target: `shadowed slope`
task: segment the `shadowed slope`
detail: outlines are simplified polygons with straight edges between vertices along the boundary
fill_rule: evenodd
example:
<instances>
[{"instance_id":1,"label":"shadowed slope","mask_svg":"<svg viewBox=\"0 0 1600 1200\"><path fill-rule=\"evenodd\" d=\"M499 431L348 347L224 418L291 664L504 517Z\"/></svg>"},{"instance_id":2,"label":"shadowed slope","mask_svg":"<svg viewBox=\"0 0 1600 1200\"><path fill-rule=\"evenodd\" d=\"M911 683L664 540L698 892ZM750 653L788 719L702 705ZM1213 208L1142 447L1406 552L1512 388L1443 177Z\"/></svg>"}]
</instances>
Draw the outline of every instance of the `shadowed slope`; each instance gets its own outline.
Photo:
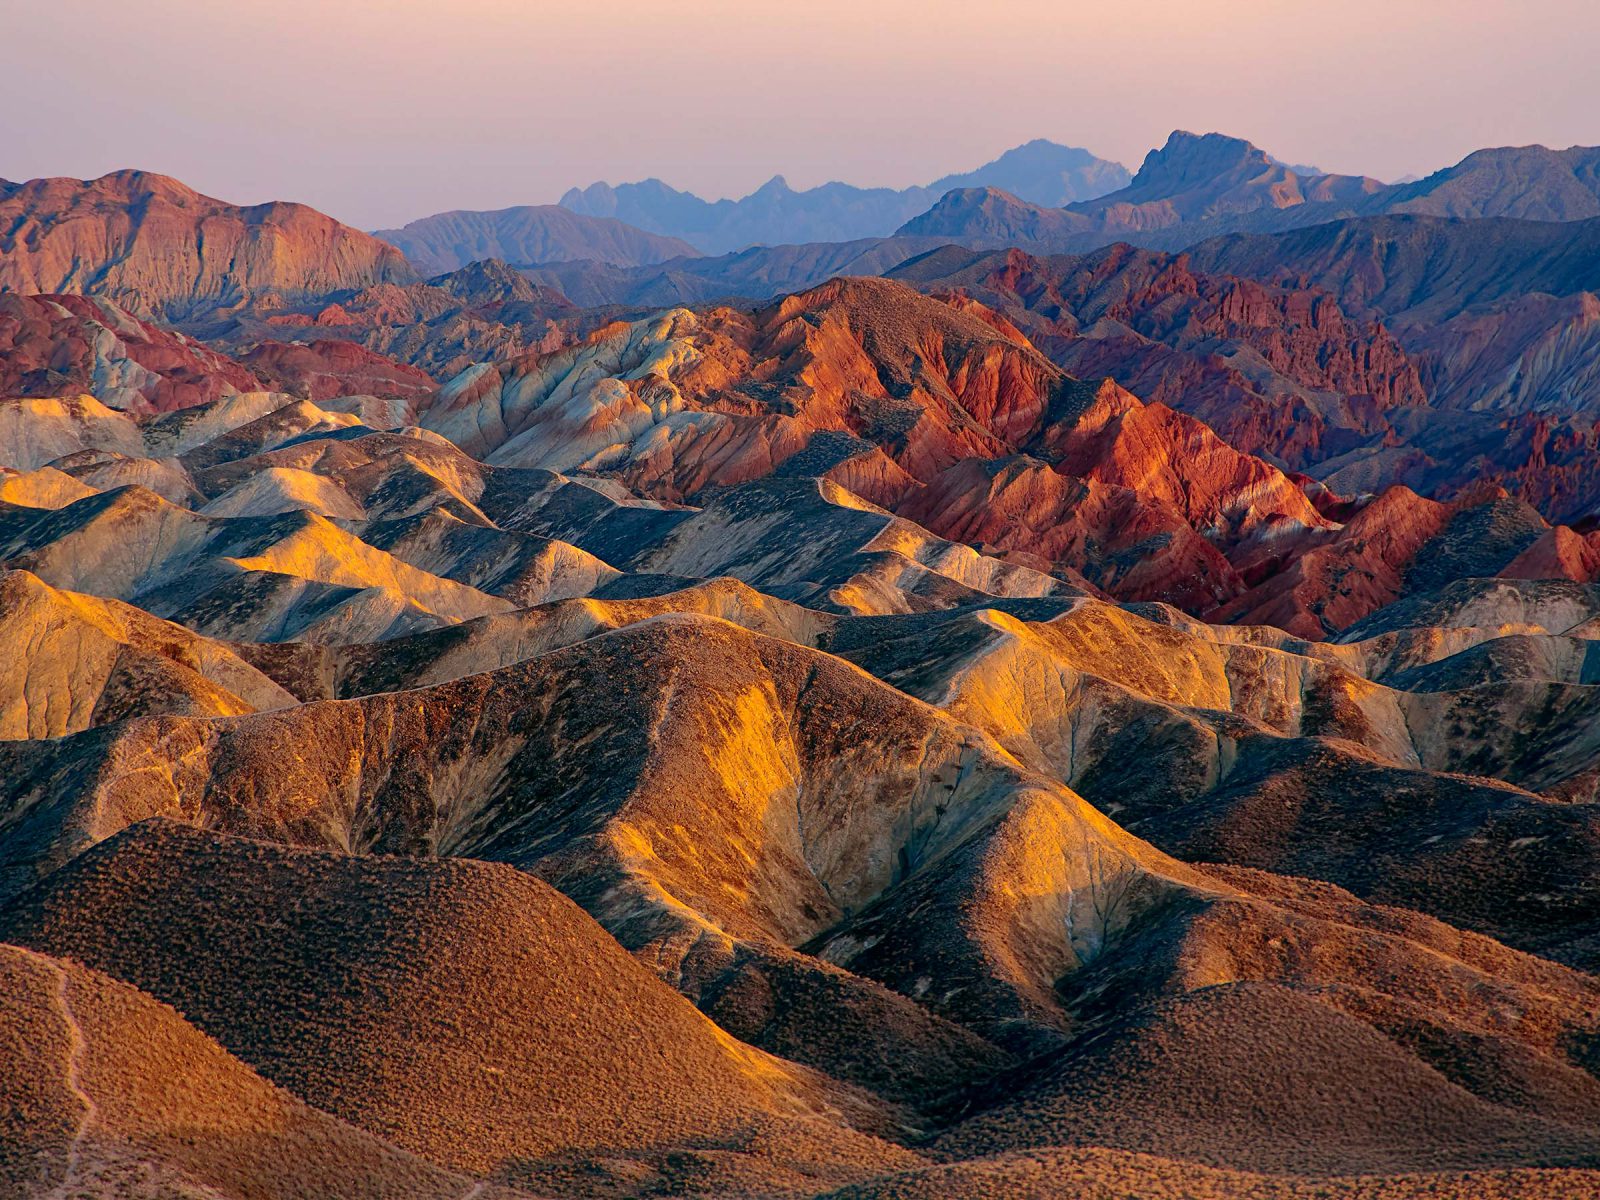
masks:
<instances>
[{"instance_id":1,"label":"shadowed slope","mask_svg":"<svg viewBox=\"0 0 1600 1200\"><path fill-rule=\"evenodd\" d=\"M236 1054L305 1100L444 1166L537 1180L541 1159L577 1152L649 1159L671 1150L750 1150L742 1182L792 1187L806 1175L846 1177L914 1158L849 1128L841 1103L863 1121L876 1119L862 1096L733 1041L622 951L588 916L545 884L505 867L464 861L402 861L299 852L160 824L147 823L78 860L6 913L5 937L84 960L167 999ZM249 894L253 911L241 913L237 897Z\"/></svg>"},{"instance_id":2,"label":"shadowed slope","mask_svg":"<svg viewBox=\"0 0 1600 1200\"><path fill-rule=\"evenodd\" d=\"M513 496L496 489L483 503L502 525L573 543L623 570L684 582L726 574L779 598L819 609L871 613L916 611L967 602L985 595L1075 595L1084 590L1059 577L982 554L965 545L940 538L869 503L829 480L800 476L762 479L719 494L700 509L650 504L592 481L539 472L504 476L505 487L522 484Z\"/></svg>"},{"instance_id":3,"label":"shadowed slope","mask_svg":"<svg viewBox=\"0 0 1600 1200\"><path fill-rule=\"evenodd\" d=\"M711 1006L735 1004L725 991L740 972L803 978L828 969L795 960L791 948L831 929L915 876L951 918L907 928L916 961L943 958L954 982L933 1015L987 1029L1053 1027L1048 981L1075 961L1083 946L1028 933L1075 913L1090 942L1116 921L1094 911L1102 880L1082 850L1109 872L1187 876L1186 870L1124 836L1058 784L1025 774L988 739L831 657L704 618L660 617L507 668L422 690L292 709L241 722L130 721L85 739L0 750L14 783L8 828L9 876L17 883L151 813L277 839L365 851L439 852L512 861L558 884L681 991ZM820 1012L807 1059L855 1077L865 1064L894 1095L916 1078L954 1078L996 1050L916 1014L884 988L835 976L849 1003L880 1014L864 1026L871 1049L840 1043ZM1061 843L1061 856L1041 862L1036 894L1013 895L983 877L1031 839ZM737 1026L753 1038L782 1010L749 1009L746 989ZM981 929L955 919L967 896L993 913ZM898 968L882 981L895 988L915 981Z\"/></svg>"},{"instance_id":4,"label":"shadowed slope","mask_svg":"<svg viewBox=\"0 0 1600 1200\"><path fill-rule=\"evenodd\" d=\"M1068 784L1138 835L1185 859L1230 862L1332 880L1371 898L1405 904L1573 962L1562 942L1592 932L1600 915L1593 883L1600 841L1595 802L1596 689L1539 679L1414 694L1368 680L1398 663L1444 660L1431 670L1448 669L1450 650L1492 637L1493 630L1421 628L1403 653L1396 636L1346 646L1309 644L1274 630L1204 626L1149 607L1142 616L1091 599L1052 609L1047 602L1011 602L917 617L845 621L829 632L828 648L993 736L1019 760ZM1490 584L1477 614L1531 612L1533 603L1493 605L1495 594L1533 593L1535 586ZM1579 619L1587 610L1552 594L1549 609L1562 623Z\"/></svg>"},{"instance_id":5,"label":"shadowed slope","mask_svg":"<svg viewBox=\"0 0 1600 1200\"><path fill-rule=\"evenodd\" d=\"M764 635L804 645L816 645L838 618L773 598L725 576L661 594L637 597L571 599L475 620L373 646L347 646L333 652L326 689L303 699L353 698L378 692L426 686L498 669L570 645L611 630L669 613L698 614L722 619ZM276 675L272 666L262 665L262 670Z\"/></svg>"},{"instance_id":6,"label":"shadowed slope","mask_svg":"<svg viewBox=\"0 0 1600 1200\"><path fill-rule=\"evenodd\" d=\"M1127 1151L1087 1148L1029 1150L921 1169L841 1189L828 1195L827 1200L986 1200L1000 1195L1012 1200L1162 1200L1458 1200L1562 1200L1600 1188L1600 1170L1491 1169L1449 1173L1295 1177L1248 1173Z\"/></svg>"},{"instance_id":7,"label":"shadowed slope","mask_svg":"<svg viewBox=\"0 0 1600 1200\"><path fill-rule=\"evenodd\" d=\"M1272 985L1231 983L1156 1003L1082 1041L1057 1061L1032 1065L1033 1086L943 1136L938 1149L952 1156L1064 1143L1109 1145L1248 1169L1326 1173L1435 1169L1517 1162L1591 1167L1600 1162L1600 1132L1519 1115L1470 1095L1363 1024L1309 998Z\"/></svg>"},{"instance_id":8,"label":"shadowed slope","mask_svg":"<svg viewBox=\"0 0 1600 1200\"><path fill-rule=\"evenodd\" d=\"M268 1083L169 1008L133 988L79 965L9 946L0 946L0 1184L13 1196L225 1197L229 1200L286 1200L313 1195L444 1199L461 1195L471 1178L442 1170L314 1109ZM496 1188L488 1196L511 1196Z\"/></svg>"},{"instance_id":9,"label":"shadowed slope","mask_svg":"<svg viewBox=\"0 0 1600 1200\"><path fill-rule=\"evenodd\" d=\"M468 523L439 508L428 513L399 520L368 525L362 532L364 542L424 571L456 581L524 607L586 595L622 574L595 556L565 542Z\"/></svg>"},{"instance_id":10,"label":"shadowed slope","mask_svg":"<svg viewBox=\"0 0 1600 1200\"><path fill-rule=\"evenodd\" d=\"M15 567L28 570L54 586L136 601L152 612L177 619L204 634L245 640L375 640L385 635L508 609L510 603L422 570L369 545L314 512L304 510L268 516L227 519L203 516L176 506L141 488L132 487L90 497L55 512L14 511L0 515L0 553Z\"/></svg>"},{"instance_id":11,"label":"shadowed slope","mask_svg":"<svg viewBox=\"0 0 1600 1200\"><path fill-rule=\"evenodd\" d=\"M14 649L0 665L0 738L54 737L127 717L166 712L200 716L224 716L291 705L295 699L224 645L201 637L129 605L50 588L28 572L0 572L0 642Z\"/></svg>"},{"instance_id":12,"label":"shadowed slope","mask_svg":"<svg viewBox=\"0 0 1600 1200\"><path fill-rule=\"evenodd\" d=\"M1163 1150L1153 1137L1232 1168L1283 1170L1294 1130L1313 1129L1321 1149L1296 1170L1440 1170L1491 1163L1594 1162L1600 1091L1586 1057L1600 1004L1591 979L1412 915L1369 907L1334 889L1226 868L1189 870L1137 841L1043 774L1031 774L987 736L827 655L702 617L652 617L493 672L419 690L208 722L163 717L0 751L13 802L6 833L11 889L49 865L67 864L12 912L109 946L127 938L130 971L148 960L147 919L88 915L71 899L46 912L37 897L117 856L116 846L71 856L149 813L316 846L501 858L550 880L726 1030L917 1107L902 1119L935 1130L976 1112L938 1143L964 1155L997 1135L1020 1147L1091 1144ZM1355 740L1304 737L1308 719L1374 738L1384 690L1347 673L1364 647L1310 647L1266 630L1202 630L1170 613L1160 626L1098 603L1010 602L1011 611L819 621L813 636L848 653L882 645L885 675L954 707L1013 676L1028 659L1123 689L1119 703L1239 744L1238 762L1209 786L1221 792L1271 761L1255 747L1332 748L1335 766L1382 765ZM1406 860L1388 865L1366 845L1319 835L1337 869L1364 863L1380 890L1463 852L1459 839L1433 849L1415 821ZM1071 711L1032 701L1014 708L1028 721L996 729L1024 757L1053 770L1048 725ZM1155 742L1108 760L1128 783L1117 798L1150 829L1168 829L1134 803L1163 773ZM473 944L516 922L502 913L469 939L476 918L427 893L452 936ZM438 872L439 866L311 857L349 872ZM1106 699L1073 719L1116 734L1126 727ZM1362 1081L1343 1110L1322 1103L1336 1077ZM1350 706L1312 715L1320 692L1346 688ZM648 609L595 610L579 600L588 621L638 618ZM1224 1137L1204 1141L1211 1110L1237 1114ZM1262 1089L1289 1092L1299 1107L1259 1106ZM1229 856L1288 845L1268 832ZM190 888L208 872L175 869L170 887ZM1413 1126L1394 1117L1397 1103L1424 1114ZM1208 761L1172 742L1173 763ZM1381 822L1361 834L1395 842ZM252 921L247 936L282 940ZM1524 808L1538 798L1502 788ZM157 869L127 872L143 887Z\"/></svg>"},{"instance_id":13,"label":"shadowed slope","mask_svg":"<svg viewBox=\"0 0 1600 1200\"><path fill-rule=\"evenodd\" d=\"M556 205L525 205L494 211L452 211L422 218L397 229L380 230L374 235L394 245L427 273L450 272L484 259L496 259L515 264L532 264L568 260L593 260L619 266L632 266L697 255L694 247L677 238L653 234L607 216L587 216Z\"/></svg>"}]
</instances>

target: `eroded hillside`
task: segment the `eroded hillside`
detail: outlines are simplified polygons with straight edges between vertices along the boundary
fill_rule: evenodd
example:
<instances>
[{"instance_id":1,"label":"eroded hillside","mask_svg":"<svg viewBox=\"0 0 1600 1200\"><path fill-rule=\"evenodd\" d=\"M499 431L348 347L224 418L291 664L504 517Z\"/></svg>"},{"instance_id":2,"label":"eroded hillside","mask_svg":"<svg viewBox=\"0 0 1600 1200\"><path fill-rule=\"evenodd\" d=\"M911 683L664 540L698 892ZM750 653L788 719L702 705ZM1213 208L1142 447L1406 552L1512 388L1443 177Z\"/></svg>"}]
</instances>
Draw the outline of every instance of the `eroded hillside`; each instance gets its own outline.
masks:
<instances>
[{"instance_id":1,"label":"eroded hillside","mask_svg":"<svg viewBox=\"0 0 1600 1200\"><path fill-rule=\"evenodd\" d=\"M1012 322L968 297L932 298L890 281L845 280L759 308L677 309L603 324L579 341L473 365L434 393L349 394L298 353L256 365L301 373L298 393L237 386L166 413L75 394L0 401L0 943L1 1180L21 1194L506 1196L1559 1197L1600 1190L1600 699L1600 550L1493 488L1444 504L1405 490L1344 496L1233 445L1193 415L1060 369ZM77 347L85 327L52 309L33 328ZM1354 336L1329 316L1323 346ZM1231 305L1198 283L1190 303Z\"/></svg>"}]
</instances>

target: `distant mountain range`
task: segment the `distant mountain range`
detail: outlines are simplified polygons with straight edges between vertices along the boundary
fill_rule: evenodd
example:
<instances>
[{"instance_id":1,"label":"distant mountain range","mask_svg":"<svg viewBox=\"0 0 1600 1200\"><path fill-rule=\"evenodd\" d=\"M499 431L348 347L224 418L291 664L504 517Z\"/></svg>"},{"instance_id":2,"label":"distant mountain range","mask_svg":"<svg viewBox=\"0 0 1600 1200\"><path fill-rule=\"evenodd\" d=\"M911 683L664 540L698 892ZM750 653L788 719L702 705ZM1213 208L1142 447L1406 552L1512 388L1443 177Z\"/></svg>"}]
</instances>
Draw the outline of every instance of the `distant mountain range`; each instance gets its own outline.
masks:
<instances>
[{"instance_id":1,"label":"distant mountain range","mask_svg":"<svg viewBox=\"0 0 1600 1200\"><path fill-rule=\"evenodd\" d=\"M923 186L902 189L862 188L834 181L802 192L792 189L780 174L743 199L708 201L654 179L614 187L603 182L569 190L560 201L562 207L588 216L613 217L648 231L681 238L706 253L718 254L754 245L851 240L885 236L955 188L994 187L1043 206L1059 206L1090 199L1126 185L1130 178L1127 168L1080 149L1037 138L972 171L948 175Z\"/></svg>"},{"instance_id":2,"label":"distant mountain range","mask_svg":"<svg viewBox=\"0 0 1600 1200\"><path fill-rule=\"evenodd\" d=\"M1460 218L1512 217L1540 221L1574 221L1600 216L1600 147L1575 147L1560 151L1539 146L1484 149L1422 180L1388 185L1370 177L1300 173L1245 140L1214 133L1201 135L1175 130L1163 147L1150 153L1128 187L1064 206L1046 206L993 186L948 191L932 209L900 226L899 235L944 238L974 247L1018 246L1074 253L1123 240L1157 249L1180 249L1205 238L1231 232L1271 232L1350 217L1399 213Z\"/></svg>"},{"instance_id":3,"label":"distant mountain range","mask_svg":"<svg viewBox=\"0 0 1600 1200\"><path fill-rule=\"evenodd\" d=\"M1582 291L1600 291L1600 219L1564 222L1536 221L1495 217L1466 221L1414 215L1361 217L1272 234L1238 234L1199 243L1188 250L1198 268L1280 280L1313 280L1318 288L1333 293L1350 311L1378 315L1405 328L1437 323L1469 311L1535 293L1566 295Z\"/></svg>"},{"instance_id":4,"label":"distant mountain range","mask_svg":"<svg viewBox=\"0 0 1600 1200\"><path fill-rule=\"evenodd\" d=\"M732 295L767 296L841 273L876 274L939 244L1081 253L1119 240L1174 251L1223 234L1279 232L1354 217L1399 215L1571 222L1600 217L1600 147L1484 149L1423 180L1400 184L1288 166L1241 138L1178 132L1147 156L1137 175L1079 149L1034 140L975 170L900 191L831 184L797 193L778 179L742 200L709 202L656 181L570 191L561 204L443 213L370 236L299 204L236 205L206 197L174 179L142 171L121 171L96 180L48 179L0 184L0 291L91 294L119 301L136 313L193 325L207 314L332 295L381 284L408 284L488 259L538 269L537 282L559 287L578 305L697 302Z\"/></svg>"},{"instance_id":5,"label":"distant mountain range","mask_svg":"<svg viewBox=\"0 0 1600 1200\"><path fill-rule=\"evenodd\" d=\"M558 290L581 307L620 305L630 307L692 305L733 298L764 299L787 291L802 290L837 276L871 276L884 274L909 258L946 244L947 239L894 237L756 247L724 255L677 259L662 263L624 268L587 261L551 262L521 269L523 274L541 286Z\"/></svg>"},{"instance_id":6,"label":"distant mountain range","mask_svg":"<svg viewBox=\"0 0 1600 1200\"><path fill-rule=\"evenodd\" d=\"M1147 157L1136 175L1080 149L1037 139L979 168L906 190L860 188L836 182L797 192L779 176L745 198L711 202L653 179L613 187L603 182L567 192L560 204L438 214L377 235L401 249L425 273L444 273L488 257L523 266L589 262L606 271L671 277L698 254L716 258L769 247L788 248L866 243L889 237L955 243L972 248L1021 247L1035 252L1082 253L1119 241L1174 251L1208 238L1236 232L1267 233L1359 216L1411 214L1457 218L1511 217L1537 221L1571 221L1600 216L1600 147L1484 149L1425 179L1391 184L1367 176L1334 174L1284 163L1242 138L1177 131ZM613 280L572 299L578 302L706 299L729 293L693 282L641 288ZM817 281L786 274L774 291ZM721 271L704 264L683 270L698 278ZM835 250L812 258L851 258Z\"/></svg>"},{"instance_id":7,"label":"distant mountain range","mask_svg":"<svg viewBox=\"0 0 1600 1200\"><path fill-rule=\"evenodd\" d=\"M399 248L422 272L443 273L489 257L518 265L592 260L610 267L634 268L698 254L718 255L755 246L857 241L887 236L953 189L992 186L1044 206L1069 204L1125 186L1131 177L1125 167L1082 150L1039 139L1009 151L974 171L949 175L924 186L903 189L863 188L836 182L797 192L779 175L743 199L708 201L654 179L614 186L602 182L569 190L558 205L522 206L490 211L455 211L433 215L374 234Z\"/></svg>"}]
</instances>

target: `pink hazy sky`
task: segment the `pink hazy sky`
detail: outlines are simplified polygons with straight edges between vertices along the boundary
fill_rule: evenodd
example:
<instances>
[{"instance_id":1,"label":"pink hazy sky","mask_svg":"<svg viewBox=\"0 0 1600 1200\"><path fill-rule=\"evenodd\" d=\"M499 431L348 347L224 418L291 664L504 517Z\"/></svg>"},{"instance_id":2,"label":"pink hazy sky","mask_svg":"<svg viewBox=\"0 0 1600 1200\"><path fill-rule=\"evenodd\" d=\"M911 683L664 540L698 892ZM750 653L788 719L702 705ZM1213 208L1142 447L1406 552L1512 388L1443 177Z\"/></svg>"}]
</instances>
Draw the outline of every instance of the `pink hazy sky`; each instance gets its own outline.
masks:
<instances>
[{"instance_id":1,"label":"pink hazy sky","mask_svg":"<svg viewBox=\"0 0 1600 1200\"><path fill-rule=\"evenodd\" d=\"M901 186L972 167L1025 140L1046 136L1135 166L1173 127L1244 135L1284 160L1386 178L1436 169L1483 145L1600 143L1600 107L1594 100L1600 7L1596 0L936 0L567 0L0 0L0 177L92 176L127 165L159 170L227 200L299 199L368 229L446 209L554 202L569 185L657 177L708 196L742 195L778 172L799 188L828 180Z\"/></svg>"}]
</instances>

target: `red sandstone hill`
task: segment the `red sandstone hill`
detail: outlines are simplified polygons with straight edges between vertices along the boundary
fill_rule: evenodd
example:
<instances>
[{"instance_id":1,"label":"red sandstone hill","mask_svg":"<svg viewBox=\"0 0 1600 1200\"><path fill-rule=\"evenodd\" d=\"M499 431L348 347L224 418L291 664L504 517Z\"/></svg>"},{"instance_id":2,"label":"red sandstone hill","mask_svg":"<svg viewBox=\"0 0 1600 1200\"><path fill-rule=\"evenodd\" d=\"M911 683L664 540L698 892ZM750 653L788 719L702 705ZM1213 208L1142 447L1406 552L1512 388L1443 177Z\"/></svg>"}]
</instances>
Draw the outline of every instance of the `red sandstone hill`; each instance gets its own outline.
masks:
<instances>
[{"instance_id":1,"label":"red sandstone hill","mask_svg":"<svg viewBox=\"0 0 1600 1200\"><path fill-rule=\"evenodd\" d=\"M1236 448L1303 470L1363 443L1382 440L1392 431L1388 410L1426 404L1427 396L1415 366L1383 324L1349 317L1333 297L1311 290L1269 285L1234 276L1196 272L1186 256L1142 250L1123 244L1080 257L1037 258L1018 250L984 253L950 247L910 260L889 274L926 292L968 295L1007 317L1059 366L1081 378L1109 377L1140 396L1198 417Z\"/></svg>"},{"instance_id":2,"label":"red sandstone hill","mask_svg":"<svg viewBox=\"0 0 1600 1200\"><path fill-rule=\"evenodd\" d=\"M238 358L228 357L198 340L134 316L110 300L72 294L31 296L0 292L0 398L91 395L109 407L140 414L162 413L206 404L220 398L243 393L275 391L320 402L358 394L415 403L432 395L436 385L426 373L349 342L320 339L309 344L262 341Z\"/></svg>"},{"instance_id":3,"label":"red sandstone hill","mask_svg":"<svg viewBox=\"0 0 1600 1200\"><path fill-rule=\"evenodd\" d=\"M1333 293L1347 312L1382 320L1407 350L1435 407L1449 411L1449 418L1397 420L1391 437L1332 460L1320 471L1335 488L1372 490L1397 482L1444 497L1492 480L1534 503L1553 521L1585 518L1600 500L1584 467L1597 433L1593 382L1600 370L1600 219L1562 223L1496 219L1464 221L1418 216L1389 216L1337 222L1284 234L1217 238L1193 248L1196 267Z\"/></svg>"},{"instance_id":4,"label":"red sandstone hill","mask_svg":"<svg viewBox=\"0 0 1600 1200\"><path fill-rule=\"evenodd\" d=\"M1260 459L1240 452L1196 419L1113 386L1078 382L1048 361L1013 324L981 305L940 303L892 283L838 280L756 312L677 312L600 330L580 346L466 372L444 388L423 422L497 465L613 471L645 493L673 502L778 472L824 476L943 535L1033 567L1074 572L1121 597L1169 600L1201 613L1233 600L1336 531L1321 509L1335 500ZM1343 346L1349 374L1362 379L1370 356L1348 346L1350 330L1331 317L1318 345ZM1316 351L1284 348L1285 369L1307 371ZM1200 305L1177 287L1175 304ZM1347 370L1330 361L1324 377Z\"/></svg>"},{"instance_id":5,"label":"red sandstone hill","mask_svg":"<svg viewBox=\"0 0 1600 1200\"><path fill-rule=\"evenodd\" d=\"M142 171L120 171L91 181L54 178L0 184L0 289L23 292L70 292L105 296L138 313L174 319L251 300L308 296L382 282L410 282L416 273L396 248L306 206L282 201L243 207L205 196L174 179Z\"/></svg>"},{"instance_id":6,"label":"red sandstone hill","mask_svg":"<svg viewBox=\"0 0 1600 1200\"><path fill-rule=\"evenodd\" d=\"M1137 394L1197 415L1236 447L1317 476L1336 492L1376 492L1397 483L1440 499L1455 499L1484 483L1499 484L1556 521L1578 521L1593 512L1600 495L1586 465L1600 434L1591 386L1600 373L1600 302L1587 287L1599 287L1589 221L1566 226L1388 218L1331 225L1279 237L1222 239L1177 256L1120 245L1082 256L1033 257L1018 250L983 253L947 247L905 262L890 275L932 293L974 298L1003 314L1056 362L1080 377L1110 376Z\"/></svg>"},{"instance_id":7,"label":"red sandstone hill","mask_svg":"<svg viewBox=\"0 0 1600 1200\"><path fill-rule=\"evenodd\" d=\"M1048 360L1011 320L965 293L932 299L888 281L841 280L758 310L674 311L602 327L579 345L467 369L434 400L422 375L343 340L257 346L240 365L213 355L207 362L324 403L297 408L267 399L238 408L242 423L184 445L182 469L139 457L131 425L106 441L94 413L17 408L15 468L30 470L56 462L92 488L135 482L183 505L199 490L217 517L244 517L307 507L337 518L416 515L391 496L436 494L442 483L422 475L380 501L367 483L333 475L336 463L365 461L347 445L324 442L339 425L425 423L504 470L606 471L659 502L694 501L758 479L820 476L943 537L1010 560L1011 571L1054 572L1063 586L1089 585L1125 599L1170 601L1194 613L1273 622L1303 636L1323 636L1416 589L1422 576L1548 572L1587 581L1597 568L1581 536L1508 508L1502 533L1472 544L1473 521L1497 522L1493 497L1468 492L1441 506L1404 487L1382 499L1341 496L1237 448L1196 418L1114 386L1082 383ZM1327 297L1196 274L1180 259L1121 249L1085 260L977 259L964 271L954 251L929 257L922 269L990 294L1057 352L1118 339L1065 336L1077 321L1067 303L1131 331L1136 324L1216 392L1178 395L1247 442L1290 431L1272 397L1294 396L1325 420L1302 431L1302 453L1336 450L1339 439L1391 440L1414 411L1415 375L1379 328L1359 329ZM441 280L393 298L411 304L460 292L489 304L520 304L532 285L486 266L473 279ZM505 588L532 569L534 594L546 595L542 551L526 546L496 569L465 568L461 581ZM1250 379L1252 408L1228 408L1235 377L1210 354L1225 339L1263 368ZM1572 438L1550 435L1546 460L1581 487ZM35 358L81 335L63 318L31 342ZM459 519L485 520L456 484L445 482ZM395 594L385 623L424 618ZM371 392L394 402L382 409L332 398ZM118 462L70 458L90 448L124 455ZM42 481L16 481L16 493L56 494ZM181 349L192 344L148 327L143 336ZM17 302L57 317L71 309L31 300ZM537 532L568 540L561 525Z\"/></svg>"}]
</instances>

